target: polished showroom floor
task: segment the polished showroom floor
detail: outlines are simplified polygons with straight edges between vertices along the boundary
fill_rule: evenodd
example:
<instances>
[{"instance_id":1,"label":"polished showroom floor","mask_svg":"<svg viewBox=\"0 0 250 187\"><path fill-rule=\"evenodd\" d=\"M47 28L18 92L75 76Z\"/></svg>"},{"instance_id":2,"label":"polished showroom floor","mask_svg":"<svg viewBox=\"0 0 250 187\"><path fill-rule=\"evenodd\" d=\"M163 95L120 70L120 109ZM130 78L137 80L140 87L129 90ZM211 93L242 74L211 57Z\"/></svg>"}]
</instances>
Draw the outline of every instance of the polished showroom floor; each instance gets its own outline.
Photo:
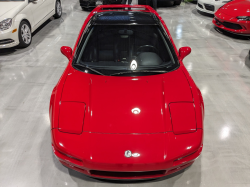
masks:
<instances>
[{"instance_id":1,"label":"polished showroom floor","mask_svg":"<svg viewBox=\"0 0 250 187\"><path fill-rule=\"evenodd\" d=\"M89 12L82 11L77 0L63 0L63 17L58 20L51 19L38 31L34 35L32 45L25 49L16 49L0 50L0 187L50 187L61 186L79 187L98 186L103 187L122 186L131 187L135 186L170 187L182 187L186 186L197 187L250 187L250 69L245 65L248 61L248 51L250 47L250 38L235 36L231 34L224 34L216 31L212 24L212 18L206 15L202 15L197 12L193 3L183 3L177 7L162 7L157 10L165 21L171 33L178 48L182 46L192 46L192 53L184 60L184 64L199 87L203 95L205 104L204 147L202 154L190 168L180 174L155 180L139 182L116 182L92 179L62 166L53 155L50 142L49 101L51 92L61 75L67 63L67 59L60 53L60 47L64 45L73 46L82 24Z\"/></svg>"}]
</instances>

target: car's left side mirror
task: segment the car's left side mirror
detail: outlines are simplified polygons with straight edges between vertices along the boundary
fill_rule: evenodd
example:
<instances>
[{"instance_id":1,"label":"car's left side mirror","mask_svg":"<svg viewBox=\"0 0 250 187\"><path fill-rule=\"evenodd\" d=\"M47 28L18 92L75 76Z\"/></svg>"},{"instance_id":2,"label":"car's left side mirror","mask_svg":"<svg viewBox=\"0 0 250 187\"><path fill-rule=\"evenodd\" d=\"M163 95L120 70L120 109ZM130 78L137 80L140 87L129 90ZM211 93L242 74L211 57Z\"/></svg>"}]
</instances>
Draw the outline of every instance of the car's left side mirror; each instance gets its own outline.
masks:
<instances>
[{"instance_id":1,"label":"car's left side mirror","mask_svg":"<svg viewBox=\"0 0 250 187\"><path fill-rule=\"evenodd\" d=\"M71 48L67 46L62 46L61 49L61 53L65 56L71 61L73 56L73 55L72 52L73 54L72 48Z\"/></svg>"},{"instance_id":2,"label":"car's left side mirror","mask_svg":"<svg viewBox=\"0 0 250 187\"><path fill-rule=\"evenodd\" d=\"M191 48L189 47L181 47L179 50L179 56L180 60L182 60L188 55L191 53Z\"/></svg>"}]
</instances>

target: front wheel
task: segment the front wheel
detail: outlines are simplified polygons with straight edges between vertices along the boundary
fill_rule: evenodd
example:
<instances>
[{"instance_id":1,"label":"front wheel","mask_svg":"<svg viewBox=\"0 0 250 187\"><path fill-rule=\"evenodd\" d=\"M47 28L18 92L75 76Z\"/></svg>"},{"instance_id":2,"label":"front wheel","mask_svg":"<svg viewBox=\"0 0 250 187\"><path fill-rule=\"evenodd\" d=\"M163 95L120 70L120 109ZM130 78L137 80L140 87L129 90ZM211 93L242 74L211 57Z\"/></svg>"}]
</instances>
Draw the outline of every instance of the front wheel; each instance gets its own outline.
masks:
<instances>
[{"instance_id":1,"label":"front wheel","mask_svg":"<svg viewBox=\"0 0 250 187\"><path fill-rule=\"evenodd\" d=\"M61 3L59 0L57 0L55 6L55 13L54 17L56 18L60 18L62 14L62 10Z\"/></svg>"},{"instance_id":2,"label":"front wheel","mask_svg":"<svg viewBox=\"0 0 250 187\"><path fill-rule=\"evenodd\" d=\"M23 48L27 47L31 44L32 38L31 29L28 22L27 21L23 21L20 23L18 36L19 38L19 47Z\"/></svg>"},{"instance_id":3,"label":"front wheel","mask_svg":"<svg viewBox=\"0 0 250 187\"><path fill-rule=\"evenodd\" d=\"M183 0L176 0L175 2L174 0L174 5L180 5L182 1Z\"/></svg>"}]
</instances>

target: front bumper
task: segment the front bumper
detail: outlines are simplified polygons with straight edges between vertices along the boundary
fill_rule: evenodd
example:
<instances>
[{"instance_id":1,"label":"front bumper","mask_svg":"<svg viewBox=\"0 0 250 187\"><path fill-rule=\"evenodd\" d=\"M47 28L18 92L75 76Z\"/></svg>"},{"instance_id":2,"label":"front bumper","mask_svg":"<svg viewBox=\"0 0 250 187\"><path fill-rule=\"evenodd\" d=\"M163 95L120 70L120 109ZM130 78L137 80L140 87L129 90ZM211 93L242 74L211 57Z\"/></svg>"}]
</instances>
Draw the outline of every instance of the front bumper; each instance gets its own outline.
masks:
<instances>
[{"instance_id":1,"label":"front bumper","mask_svg":"<svg viewBox=\"0 0 250 187\"><path fill-rule=\"evenodd\" d=\"M74 135L65 133L61 133L57 130L51 130L56 133L52 133L52 146L55 155L63 165L92 177L112 179L136 179L136 180L162 177L182 170L190 166L201 153L202 149L202 143L203 131L197 128L197 132L188 134L178 135L174 135L172 132L153 135L136 135L139 137L132 138L131 142L127 142L129 135L107 135L112 137L102 134L98 135L103 141L101 142L97 140L97 135L92 133L83 133L83 138L79 135ZM127 158L123 155L125 149L137 149L141 156L137 158ZM156 140L159 145L150 144L151 140ZM118 136L123 136L124 141L118 138ZM114 140L118 141L118 145L113 145L115 144ZM82 146L82 150L78 148Z\"/></svg>"},{"instance_id":2,"label":"front bumper","mask_svg":"<svg viewBox=\"0 0 250 187\"><path fill-rule=\"evenodd\" d=\"M106 179L128 180L135 180L150 179L163 177L177 172L182 170L190 166L191 166L201 153L202 149L202 147L198 150L193 154L187 157L183 158L183 160L179 160L171 167L163 170L149 171L145 170L145 171L132 172L108 171L92 170L88 168L71 163L68 158L61 158L63 155L58 154L58 152L54 151L55 156L56 156L63 165L67 167L72 169L89 176L92 177Z\"/></svg>"},{"instance_id":3,"label":"front bumper","mask_svg":"<svg viewBox=\"0 0 250 187\"><path fill-rule=\"evenodd\" d=\"M123 180L138 180L153 179L162 177L175 173L184 169L190 166L194 163L194 160L182 165L171 168L170 168L167 170L150 171L132 172L122 172L112 171L114 172L106 171L101 171L91 170L87 170L78 166L75 166L71 164L66 162L59 159L60 162L65 166L72 169L91 177L103 179Z\"/></svg>"},{"instance_id":4,"label":"front bumper","mask_svg":"<svg viewBox=\"0 0 250 187\"><path fill-rule=\"evenodd\" d=\"M221 13L216 13L214 18L213 20L213 24L217 27L232 33L242 35L250 36L250 21L241 21L236 18L230 16L222 13L220 12Z\"/></svg>"},{"instance_id":5,"label":"front bumper","mask_svg":"<svg viewBox=\"0 0 250 187\"><path fill-rule=\"evenodd\" d=\"M10 29L4 31L0 31L0 49L3 48L8 48L16 46L19 44L18 34L18 30L15 30L17 31L13 33L14 28L13 30L12 26Z\"/></svg>"},{"instance_id":6,"label":"front bumper","mask_svg":"<svg viewBox=\"0 0 250 187\"><path fill-rule=\"evenodd\" d=\"M214 1L208 0L210 1L206 0L199 0L197 3L196 9L203 12L211 14L214 14L219 8L225 4L226 3L222 3L222 1Z\"/></svg>"}]
</instances>

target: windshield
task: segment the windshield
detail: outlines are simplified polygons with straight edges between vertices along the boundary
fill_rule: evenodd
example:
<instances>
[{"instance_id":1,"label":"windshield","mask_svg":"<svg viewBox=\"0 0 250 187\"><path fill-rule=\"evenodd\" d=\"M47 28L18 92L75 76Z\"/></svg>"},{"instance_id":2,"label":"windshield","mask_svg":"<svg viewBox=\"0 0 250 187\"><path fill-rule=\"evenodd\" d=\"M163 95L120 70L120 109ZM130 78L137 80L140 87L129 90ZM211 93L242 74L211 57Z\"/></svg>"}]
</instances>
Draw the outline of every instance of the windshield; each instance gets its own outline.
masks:
<instances>
[{"instance_id":1,"label":"windshield","mask_svg":"<svg viewBox=\"0 0 250 187\"><path fill-rule=\"evenodd\" d=\"M135 75L164 73L171 70L175 69L178 65L172 54L169 44L167 41L158 25L94 25L89 31L83 43L79 48L79 54L76 61L73 65L78 68L80 67L89 69L91 73L106 75L117 75L130 76L131 74Z\"/></svg>"}]
</instances>

